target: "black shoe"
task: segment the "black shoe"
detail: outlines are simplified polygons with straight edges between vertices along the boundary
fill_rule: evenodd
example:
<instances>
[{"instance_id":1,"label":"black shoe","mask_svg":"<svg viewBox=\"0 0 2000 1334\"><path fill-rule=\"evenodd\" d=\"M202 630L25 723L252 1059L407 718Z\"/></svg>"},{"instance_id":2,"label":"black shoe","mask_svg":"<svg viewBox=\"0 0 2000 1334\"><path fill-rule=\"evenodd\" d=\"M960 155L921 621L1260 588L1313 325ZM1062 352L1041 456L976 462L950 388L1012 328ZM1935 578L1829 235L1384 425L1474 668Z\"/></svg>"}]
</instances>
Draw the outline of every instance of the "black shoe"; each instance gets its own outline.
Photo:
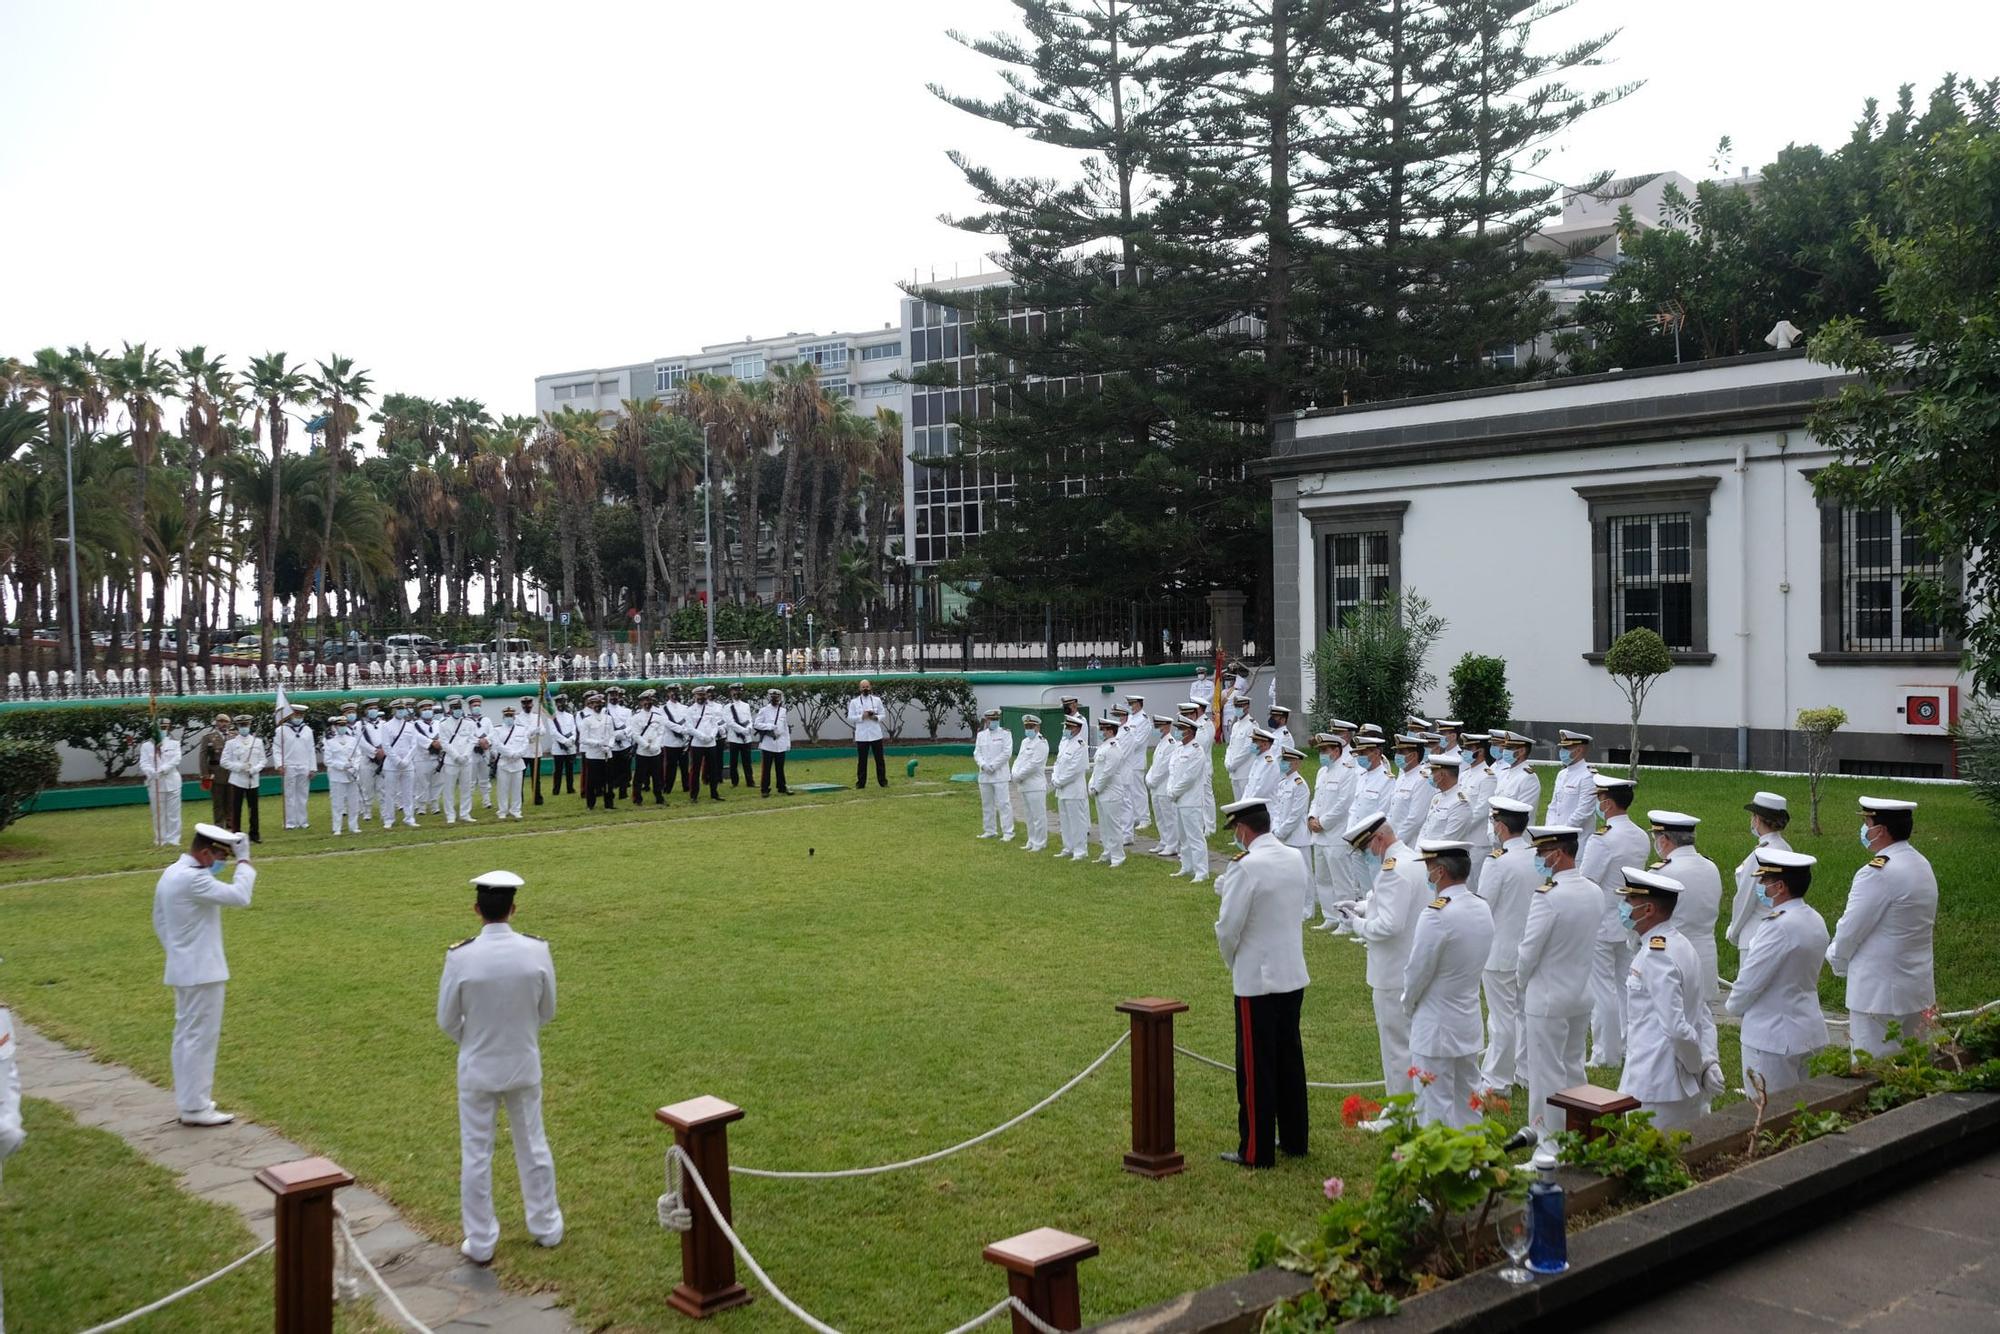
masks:
<instances>
[{"instance_id":1,"label":"black shoe","mask_svg":"<svg viewBox=\"0 0 2000 1334\"><path fill-rule=\"evenodd\" d=\"M792 791L787 788L778 788L779 795L787 796L792 795Z\"/></svg>"},{"instance_id":2,"label":"black shoe","mask_svg":"<svg viewBox=\"0 0 2000 1334\"><path fill-rule=\"evenodd\" d=\"M1248 1168L1267 1167L1271 1164L1257 1164L1249 1162L1236 1152L1224 1152L1217 1155L1221 1162Z\"/></svg>"},{"instance_id":3,"label":"black shoe","mask_svg":"<svg viewBox=\"0 0 2000 1334\"><path fill-rule=\"evenodd\" d=\"M854 785L857 790L865 789L866 785L865 779L862 781L858 782Z\"/></svg>"},{"instance_id":4,"label":"black shoe","mask_svg":"<svg viewBox=\"0 0 2000 1334\"><path fill-rule=\"evenodd\" d=\"M1302 1158L1308 1156L1308 1151L1302 1148L1296 1149L1281 1146L1281 1151L1285 1156L1293 1158Z\"/></svg>"}]
</instances>

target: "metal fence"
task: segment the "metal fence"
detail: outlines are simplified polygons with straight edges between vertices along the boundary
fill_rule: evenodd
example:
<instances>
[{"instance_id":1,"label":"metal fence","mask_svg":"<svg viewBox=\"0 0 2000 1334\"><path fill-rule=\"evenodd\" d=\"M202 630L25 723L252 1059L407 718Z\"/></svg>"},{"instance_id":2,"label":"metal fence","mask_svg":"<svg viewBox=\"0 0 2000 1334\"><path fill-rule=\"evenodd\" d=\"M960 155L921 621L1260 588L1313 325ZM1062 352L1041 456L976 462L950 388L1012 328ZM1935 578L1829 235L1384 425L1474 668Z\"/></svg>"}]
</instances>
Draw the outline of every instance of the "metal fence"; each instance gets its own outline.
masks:
<instances>
[{"instance_id":1,"label":"metal fence","mask_svg":"<svg viewBox=\"0 0 2000 1334\"><path fill-rule=\"evenodd\" d=\"M1135 602L1094 602L1071 607L987 608L969 605L950 615L926 617L922 624L850 632L843 640L850 649L867 648L935 670L1063 670L1211 661L1213 655L1212 616L1205 598L1188 598ZM1261 646L1252 639L1242 646L1243 657L1258 658Z\"/></svg>"}]
</instances>

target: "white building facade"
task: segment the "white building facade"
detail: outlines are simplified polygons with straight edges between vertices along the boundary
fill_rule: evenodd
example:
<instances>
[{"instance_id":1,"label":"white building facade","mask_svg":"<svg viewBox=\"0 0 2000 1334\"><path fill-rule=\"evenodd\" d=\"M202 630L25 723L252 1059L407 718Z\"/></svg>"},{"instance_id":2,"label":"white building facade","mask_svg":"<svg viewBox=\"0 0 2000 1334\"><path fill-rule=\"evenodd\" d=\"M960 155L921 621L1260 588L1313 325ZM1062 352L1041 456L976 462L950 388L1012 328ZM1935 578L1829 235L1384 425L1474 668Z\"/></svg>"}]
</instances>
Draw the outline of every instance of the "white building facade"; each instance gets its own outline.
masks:
<instances>
[{"instance_id":1,"label":"white building facade","mask_svg":"<svg viewBox=\"0 0 2000 1334\"><path fill-rule=\"evenodd\" d=\"M1315 693L1309 656L1320 634L1361 601L1415 588L1449 624L1428 665L1441 680L1424 707L1445 709L1444 678L1467 652L1505 658L1517 729L1547 739L1563 726L1595 734L1600 755L1625 754L1628 708L1601 655L1620 632L1642 625L1658 631L1674 653L1675 667L1656 683L1645 707L1641 760L1712 767L1801 769L1805 757L1793 721L1799 709L1838 705L1850 718L1837 747L1842 772L1929 777L1957 776L1949 730L1962 684L1960 647L1917 609L1911 590L1924 578L1960 579L1956 561L1925 549L1894 514L1821 503L1810 479L1834 458L1806 429L1813 407L1844 383L1842 374L1790 351L1309 413L1278 422L1267 472L1272 490L1277 665L1281 696L1304 703Z\"/></svg>"},{"instance_id":2,"label":"white building facade","mask_svg":"<svg viewBox=\"0 0 2000 1334\"><path fill-rule=\"evenodd\" d=\"M624 399L652 397L671 400L690 377L703 374L727 376L747 383L765 379L775 367L803 362L815 365L822 385L829 394L847 398L855 411L870 417L878 406L905 413L908 389L901 379L909 364L905 331L886 324L876 331L823 334L790 332L782 336L708 345L694 353L656 358L644 362L539 376L534 384L537 415L569 408L615 414Z\"/></svg>"}]
</instances>

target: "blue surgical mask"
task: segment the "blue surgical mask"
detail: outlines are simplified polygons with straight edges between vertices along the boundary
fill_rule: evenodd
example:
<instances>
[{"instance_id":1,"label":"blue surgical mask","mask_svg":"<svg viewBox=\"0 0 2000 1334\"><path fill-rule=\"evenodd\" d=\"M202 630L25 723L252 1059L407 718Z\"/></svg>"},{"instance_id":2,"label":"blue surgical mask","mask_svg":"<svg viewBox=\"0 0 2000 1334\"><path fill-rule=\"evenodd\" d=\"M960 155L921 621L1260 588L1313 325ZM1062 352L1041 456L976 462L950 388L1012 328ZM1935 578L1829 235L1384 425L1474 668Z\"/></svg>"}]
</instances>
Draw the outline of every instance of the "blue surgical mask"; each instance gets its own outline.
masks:
<instances>
[{"instance_id":1,"label":"blue surgical mask","mask_svg":"<svg viewBox=\"0 0 2000 1334\"><path fill-rule=\"evenodd\" d=\"M420 709L420 717L426 720L430 719L433 714L433 710L428 707Z\"/></svg>"},{"instance_id":2,"label":"blue surgical mask","mask_svg":"<svg viewBox=\"0 0 2000 1334\"><path fill-rule=\"evenodd\" d=\"M1363 752L1357 755L1357 765L1361 771L1372 771L1376 763L1375 757L1370 752Z\"/></svg>"},{"instance_id":3,"label":"blue surgical mask","mask_svg":"<svg viewBox=\"0 0 2000 1334\"><path fill-rule=\"evenodd\" d=\"M1289 774L1293 771L1294 763L1291 759L1287 758L1280 759L1280 768L1283 773Z\"/></svg>"},{"instance_id":4,"label":"blue surgical mask","mask_svg":"<svg viewBox=\"0 0 2000 1334\"><path fill-rule=\"evenodd\" d=\"M1495 769L1504 769L1512 766L1512 757L1508 752L1502 751L1495 755L1492 763Z\"/></svg>"},{"instance_id":5,"label":"blue surgical mask","mask_svg":"<svg viewBox=\"0 0 2000 1334\"><path fill-rule=\"evenodd\" d=\"M999 721L989 720L986 725L988 731L998 731L1000 727Z\"/></svg>"},{"instance_id":6,"label":"blue surgical mask","mask_svg":"<svg viewBox=\"0 0 2000 1334\"><path fill-rule=\"evenodd\" d=\"M398 720L407 720L409 716L409 711L405 708L397 708L395 715Z\"/></svg>"},{"instance_id":7,"label":"blue surgical mask","mask_svg":"<svg viewBox=\"0 0 2000 1334\"><path fill-rule=\"evenodd\" d=\"M1427 785L1435 791L1438 787L1438 782L1435 775L1431 775L1426 778Z\"/></svg>"},{"instance_id":8,"label":"blue surgical mask","mask_svg":"<svg viewBox=\"0 0 2000 1334\"><path fill-rule=\"evenodd\" d=\"M462 706L455 706L451 709L451 713L454 718L462 717L464 713Z\"/></svg>"},{"instance_id":9,"label":"blue surgical mask","mask_svg":"<svg viewBox=\"0 0 2000 1334\"><path fill-rule=\"evenodd\" d=\"M1754 895L1757 904L1760 909L1767 910L1771 909L1775 906L1764 886L1760 883L1755 886Z\"/></svg>"},{"instance_id":10,"label":"blue surgical mask","mask_svg":"<svg viewBox=\"0 0 2000 1334\"><path fill-rule=\"evenodd\" d=\"M1372 853L1366 853L1364 857L1370 876L1380 872L1383 860L1382 856Z\"/></svg>"},{"instance_id":11,"label":"blue surgical mask","mask_svg":"<svg viewBox=\"0 0 2000 1334\"><path fill-rule=\"evenodd\" d=\"M1561 756L1561 762L1564 767L1568 767L1574 764L1577 760L1577 756L1574 752L1564 751Z\"/></svg>"},{"instance_id":12,"label":"blue surgical mask","mask_svg":"<svg viewBox=\"0 0 2000 1334\"><path fill-rule=\"evenodd\" d=\"M1628 931L1636 930L1636 922L1634 913L1629 903L1622 901L1616 906L1621 926Z\"/></svg>"},{"instance_id":13,"label":"blue surgical mask","mask_svg":"<svg viewBox=\"0 0 2000 1334\"><path fill-rule=\"evenodd\" d=\"M372 708L367 711L367 718L372 721L380 719L380 710Z\"/></svg>"},{"instance_id":14,"label":"blue surgical mask","mask_svg":"<svg viewBox=\"0 0 2000 1334\"><path fill-rule=\"evenodd\" d=\"M1554 872L1540 855L1535 855L1534 860L1534 869L1537 877L1544 881L1553 880Z\"/></svg>"},{"instance_id":15,"label":"blue surgical mask","mask_svg":"<svg viewBox=\"0 0 2000 1334\"><path fill-rule=\"evenodd\" d=\"M1870 839L1868 823L1864 820L1861 824L1859 830L1859 841L1864 850L1872 851L1872 845Z\"/></svg>"}]
</instances>

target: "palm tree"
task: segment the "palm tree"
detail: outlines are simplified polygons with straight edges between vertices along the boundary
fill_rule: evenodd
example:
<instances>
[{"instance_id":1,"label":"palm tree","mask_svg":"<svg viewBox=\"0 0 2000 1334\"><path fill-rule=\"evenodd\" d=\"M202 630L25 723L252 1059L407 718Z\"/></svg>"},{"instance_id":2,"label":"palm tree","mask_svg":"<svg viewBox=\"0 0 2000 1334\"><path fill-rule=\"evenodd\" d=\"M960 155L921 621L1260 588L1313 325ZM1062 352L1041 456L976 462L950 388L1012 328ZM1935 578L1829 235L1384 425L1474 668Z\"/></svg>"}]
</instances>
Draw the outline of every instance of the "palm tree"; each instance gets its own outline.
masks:
<instances>
[{"instance_id":1,"label":"palm tree","mask_svg":"<svg viewBox=\"0 0 2000 1334\"><path fill-rule=\"evenodd\" d=\"M240 411L239 391L219 357L210 357L204 345L178 351L179 395L185 403L182 438L188 452L189 480L184 492L185 509L180 533L183 544L179 565L182 571L180 626L182 639L196 634L202 600L200 584L195 577L193 542L201 527L198 519L213 497L214 463L230 449ZM161 629L156 616L149 653L149 667L157 674ZM184 680L189 655L183 653L179 661Z\"/></svg>"},{"instance_id":2,"label":"palm tree","mask_svg":"<svg viewBox=\"0 0 2000 1334\"><path fill-rule=\"evenodd\" d=\"M274 588L284 451L290 422L287 408L311 402L309 383L301 368L287 365L288 355L278 351L250 359L249 390L256 404L252 436L265 435L269 440L270 464L266 493L252 501L263 505L264 523L260 541L258 571L260 644L259 657L259 680L268 679L274 628Z\"/></svg>"},{"instance_id":3,"label":"palm tree","mask_svg":"<svg viewBox=\"0 0 2000 1334\"><path fill-rule=\"evenodd\" d=\"M24 371L30 397L39 397L47 409L51 445L88 437L103 418L107 401L95 366L102 356L88 346L58 350L52 347L36 350L33 366ZM51 619L59 624L68 617L71 595L68 560L55 561L57 612ZM74 628L78 643L87 641L90 617L83 598L77 597L82 623ZM57 661L80 671L84 664L71 660L68 637L61 638ZM80 540L84 524L80 505L74 519ZM62 462L53 472L60 478L68 465Z\"/></svg>"},{"instance_id":4,"label":"palm tree","mask_svg":"<svg viewBox=\"0 0 2000 1334\"><path fill-rule=\"evenodd\" d=\"M699 426L684 412L676 410L663 417L648 453L650 480L666 497L660 509L686 532L690 527L687 507L702 470L702 436ZM658 562L664 580L676 605L683 601L690 587L690 548L687 540L661 542L662 522L655 521L650 558Z\"/></svg>"},{"instance_id":5,"label":"palm tree","mask_svg":"<svg viewBox=\"0 0 2000 1334\"><path fill-rule=\"evenodd\" d=\"M802 362L772 370L775 419L785 442L785 464L776 534L776 565L781 588L790 588L793 566L793 543L799 515L803 470L821 449L826 431L833 418L833 405L818 383L817 370L809 363Z\"/></svg>"},{"instance_id":6,"label":"palm tree","mask_svg":"<svg viewBox=\"0 0 2000 1334\"><path fill-rule=\"evenodd\" d=\"M449 446L455 459L461 463L469 462L477 450L479 435L493 426L493 420L483 404L477 400L468 398L453 398L441 407L449 438Z\"/></svg>"},{"instance_id":7,"label":"palm tree","mask_svg":"<svg viewBox=\"0 0 2000 1334\"><path fill-rule=\"evenodd\" d=\"M323 622L328 619L328 560L334 551L333 528L338 508L340 473L347 440L358 424L359 408L364 405L372 386L368 373L356 370L352 359L336 354L317 364L317 373L309 377L309 385L317 397L324 421L326 467L323 480L324 489L321 538L308 589L317 589L318 615Z\"/></svg>"},{"instance_id":8,"label":"palm tree","mask_svg":"<svg viewBox=\"0 0 2000 1334\"><path fill-rule=\"evenodd\" d=\"M602 630L604 593L601 564L591 532L591 511L598 501L599 459L603 435L595 414L566 407L546 418L535 446L552 485L557 505L559 544L563 583L561 605L566 609L577 605L575 568L579 541L583 546L593 582L591 622L594 629Z\"/></svg>"},{"instance_id":9,"label":"palm tree","mask_svg":"<svg viewBox=\"0 0 2000 1334\"><path fill-rule=\"evenodd\" d=\"M125 503L128 526L136 533L144 529L143 513L149 489L150 471L158 456L158 444L162 426L161 398L174 388L174 373L168 362L144 344L125 343L119 356L103 356L98 365L106 395L124 406L135 467L133 491ZM134 603L139 599L145 553L143 545L134 547L136 562L131 573ZM116 667L120 654L120 624L112 621L110 662ZM147 652L148 671L157 672L159 663L157 636ZM155 564L155 577L164 587L165 565Z\"/></svg>"},{"instance_id":10,"label":"palm tree","mask_svg":"<svg viewBox=\"0 0 2000 1334\"><path fill-rule=\"evenodd\" d=\"M889 522L901 500L904 456L903 423L900 414L888 408L878 408L875 415L876 431L867 464L868 489L870 500L867 530L869 540L871 579L878 588L882 585L885 571Z\"/></svg>"}]
</instances>

